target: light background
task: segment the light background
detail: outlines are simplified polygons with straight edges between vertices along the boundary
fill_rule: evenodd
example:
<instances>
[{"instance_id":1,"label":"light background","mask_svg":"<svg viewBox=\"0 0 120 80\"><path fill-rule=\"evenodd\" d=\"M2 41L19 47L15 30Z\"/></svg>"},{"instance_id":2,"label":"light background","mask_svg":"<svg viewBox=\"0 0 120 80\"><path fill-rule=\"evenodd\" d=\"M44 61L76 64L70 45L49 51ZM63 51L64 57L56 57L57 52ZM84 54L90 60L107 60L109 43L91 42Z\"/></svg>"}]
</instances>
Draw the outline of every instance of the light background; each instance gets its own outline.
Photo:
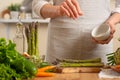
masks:
<instances>
[{"instance_id":1,"label":"light background","mask_svg":"<svg viewBox=\"0 0 120 80\"><path fill-rule=\"evenodd\" d=\"M45 54L46 52L46 48L47 42L46 44L47 36L47 24L45 24L41 23L39 27L39 50L41 55ZM0 37L6 37L6 28L7 30L6 26L9 26L10 28L10 39L14 39L13 38L15 34L16 29L15 24L6 24L0 23ZM120 46L120 41L119 43L118 39L120 36L120 27L119 23L116 27L116 32L115 32L113 41L114 51ZM12 3L20 3L24 0L3 0L1 1L0 2L0 12L5 9L6 9L6 7ZM114 0L111 0L111 7L113 10L114 6Z\"/></svg>"}]
</instances>

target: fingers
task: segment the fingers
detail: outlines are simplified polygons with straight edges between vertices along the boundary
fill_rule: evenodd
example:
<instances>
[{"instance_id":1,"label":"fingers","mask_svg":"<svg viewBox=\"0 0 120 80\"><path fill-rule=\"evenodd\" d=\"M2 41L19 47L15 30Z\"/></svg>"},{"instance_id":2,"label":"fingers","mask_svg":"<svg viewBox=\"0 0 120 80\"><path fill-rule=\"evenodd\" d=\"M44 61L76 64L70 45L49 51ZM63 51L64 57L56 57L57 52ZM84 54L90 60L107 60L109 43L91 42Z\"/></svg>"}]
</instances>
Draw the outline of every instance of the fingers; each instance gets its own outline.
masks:
<instances>
[{"instance_id":1,"label":"fingers","mask_svg":"<svg viewBox=\"0 0 120 80\"><path fill-rule=\"evenodd\" d=\"M72 0L66 0L66 3L72 11L76 19L79 15L77 11L76 6L70 1Z\"/></svg>"},{"instance_id":2,"label":"fingers","mask_svg":"<svg viewBox=\"0 0 120 80\"><path fill-rule=\"evenodd\" d=\"M108 39L100 41L98 40L94 40L96 39L92 38L94 41L95 42L99 44L108 44L111 40L113 37L113 35L110 35Z\"/></svg>"},{"instance_id":3,"label":"fingers","mask_svg":"<svg viewBox=\"0 0 120 80\"><path fill-rule=\"evenodd\" d=\"M114 34L115 30L115 24L114 24L108 19L105 23L109 26L111 30L111 34Z\"/></svg>"},{"instance_id":4,"label":"fingers","mask_svg":"<svg viewBox=\"0 0 120 80\"><path fill-rule=\"evenodd\" d=\"M70 16L71 17L75 19L75 16L73 12L66 2L63 2L63 7L69 12Z\"/></svg>"},{"instance_id":5,"label":"fingers","mask_svg":"<svg viewBox=\"0 0 120 80\"><path fill-rule=\"evenodd\" d=\"M75 0L65 0L61 5L62 12L64 12L67 16L73 18L73 19L77 18L81 15L83 14L81 10L80 9L78 2ZM64 13L62 13L62 14L63 14Z\"/></svg>"},{"instance_id":6,"label":"fingers","mask_svg":"<svg viewBox=\"0 0 120 80\"><path fill-rule=\"evenodd\" d=\"M114 26L109 24L108 24L111 30L111 34L114 34L115 30Z\"/></svg>"},{"instance_id":7,"label":"fingers","mask_svg":"<svg viewBox=\"0 0 120 80\"><path fill-rule=\"evenodd\" d=\"M111 34L114 34L115 30L113 27L109 27L111 28Z\"/></svg>"},{"instance_id":8,"label":"fingers","mask_svg":"<svg viewBox=\"0 0 120 80\"><path fill-rule=\"evenodd\" d=\"M84 14L83 13L80 8L78 2L76 0L72 0L73 4L75 5L77 10L79 14L80 15Z\"/></svg>"},{"instance_id":9,"label":"fingers","mask_svg":"<svg viewBox=\"0 0 120 80\"><path fill-rule=\"evenodd\" d=\"M67 9L62 6L59 7L62 9L62 14L61 12L62 15L67 14L65 15L70 16L70 14Z\"/></svg>"},{"instance_id":10,"label":"fingers","mask_svg":"<svg viewBox=\"0 0 120 80\"><path fill-rule=\"evenodd\" d=\"M111 40L113 37L113 35L112 35L106 40L102 41L98 41L98 43L103 44L108 44Z\"/></svg>"}]
</instances>

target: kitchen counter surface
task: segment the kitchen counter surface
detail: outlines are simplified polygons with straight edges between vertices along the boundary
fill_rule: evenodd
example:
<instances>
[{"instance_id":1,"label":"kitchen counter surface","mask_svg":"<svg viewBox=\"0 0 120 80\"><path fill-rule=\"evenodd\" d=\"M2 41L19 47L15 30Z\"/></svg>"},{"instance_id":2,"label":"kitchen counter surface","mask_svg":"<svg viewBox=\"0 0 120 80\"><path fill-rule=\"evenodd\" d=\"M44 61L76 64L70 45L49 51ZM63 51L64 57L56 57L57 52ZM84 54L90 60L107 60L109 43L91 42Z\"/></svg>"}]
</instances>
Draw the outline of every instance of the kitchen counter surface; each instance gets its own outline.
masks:
<instances>
[{"instance_id":1,"label":"kitchen counter surface","mask_svg":"<svg viewBox=\"0 0 120 80\"><path fill-rule=\"evenodd\" d=\"M38 77L32 80L120 80L120 78L100 78L98 77L98 73L77 73L65 74L61 73L63 74L57 74L53 77Z\"/></svg>"}]
</instances>

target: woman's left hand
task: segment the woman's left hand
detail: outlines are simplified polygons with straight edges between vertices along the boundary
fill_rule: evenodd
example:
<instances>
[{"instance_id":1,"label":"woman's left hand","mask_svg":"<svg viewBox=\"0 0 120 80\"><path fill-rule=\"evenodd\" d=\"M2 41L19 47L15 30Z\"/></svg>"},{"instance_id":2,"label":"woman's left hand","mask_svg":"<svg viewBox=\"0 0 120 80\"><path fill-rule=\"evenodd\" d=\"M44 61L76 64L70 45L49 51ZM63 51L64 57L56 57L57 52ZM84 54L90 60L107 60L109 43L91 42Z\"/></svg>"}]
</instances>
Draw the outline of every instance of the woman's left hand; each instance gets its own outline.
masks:
<instances>
[{"instance_id":1,"label":"woman's left hand","mask_svg":"<svg viewBox=\"0 0 120 80\"><path fill-rule=\"evenodd\" d=\"M105 40L101 41L96 40L93 38L94 41L99 44L108 44L111 40L112 39L115 32L115 26L119 21L120 23L120 13L113 13L106 21L105 23L108 24L111 30L109 38Z\"/></svg>"},{"instance_id":2,"label":"woman's left hand","mask_svg":"<svg viewBox=\"0 0 120 80\"><path fill-rule=\"evenodd\" d=\"M111 40L113 37L113 35L115 31L114 26L116 26L109 23L107 23L110 27L111 30L110 35L106 40L97 40L93 38L94 41L99 44L108 44Z\"/></svg>"}]
</instances>

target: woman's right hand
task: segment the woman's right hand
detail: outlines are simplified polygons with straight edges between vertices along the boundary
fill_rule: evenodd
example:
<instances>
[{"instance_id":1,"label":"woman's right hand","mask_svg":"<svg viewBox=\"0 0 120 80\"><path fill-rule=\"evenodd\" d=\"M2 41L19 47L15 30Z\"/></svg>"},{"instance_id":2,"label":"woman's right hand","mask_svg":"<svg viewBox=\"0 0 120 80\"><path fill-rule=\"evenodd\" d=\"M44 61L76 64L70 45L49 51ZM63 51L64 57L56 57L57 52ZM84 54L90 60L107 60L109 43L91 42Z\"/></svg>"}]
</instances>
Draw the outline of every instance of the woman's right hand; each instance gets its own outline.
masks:
<instances>
[{"instance_id":1,"label":"woman's right hand","mask_svg":"<svg viewBox=\"0 0 120 80\"><path fill-rule=\"evenodd\" d=\"M75 19L82 15L83 14L81 10L77 1L78 0L65 0L65 1L58 5L45 4L42 8L41 7L40 13L43 18L54 18L63 16L67 16L71 18Z\"/></svg>"},{"instance_id":2,"label":"woman's right hand","mask_svg":"<svg viewBox=\"0 0 120 80\"><path fill-rule=\"evenodd\" d=\"M78 0L65 0L62 4L61 3L59 7L60 13L61 16L66 15L69 17L74 19L77 18L83 14L81 10L77 1Z\"/></svg>"}]
</instances>

